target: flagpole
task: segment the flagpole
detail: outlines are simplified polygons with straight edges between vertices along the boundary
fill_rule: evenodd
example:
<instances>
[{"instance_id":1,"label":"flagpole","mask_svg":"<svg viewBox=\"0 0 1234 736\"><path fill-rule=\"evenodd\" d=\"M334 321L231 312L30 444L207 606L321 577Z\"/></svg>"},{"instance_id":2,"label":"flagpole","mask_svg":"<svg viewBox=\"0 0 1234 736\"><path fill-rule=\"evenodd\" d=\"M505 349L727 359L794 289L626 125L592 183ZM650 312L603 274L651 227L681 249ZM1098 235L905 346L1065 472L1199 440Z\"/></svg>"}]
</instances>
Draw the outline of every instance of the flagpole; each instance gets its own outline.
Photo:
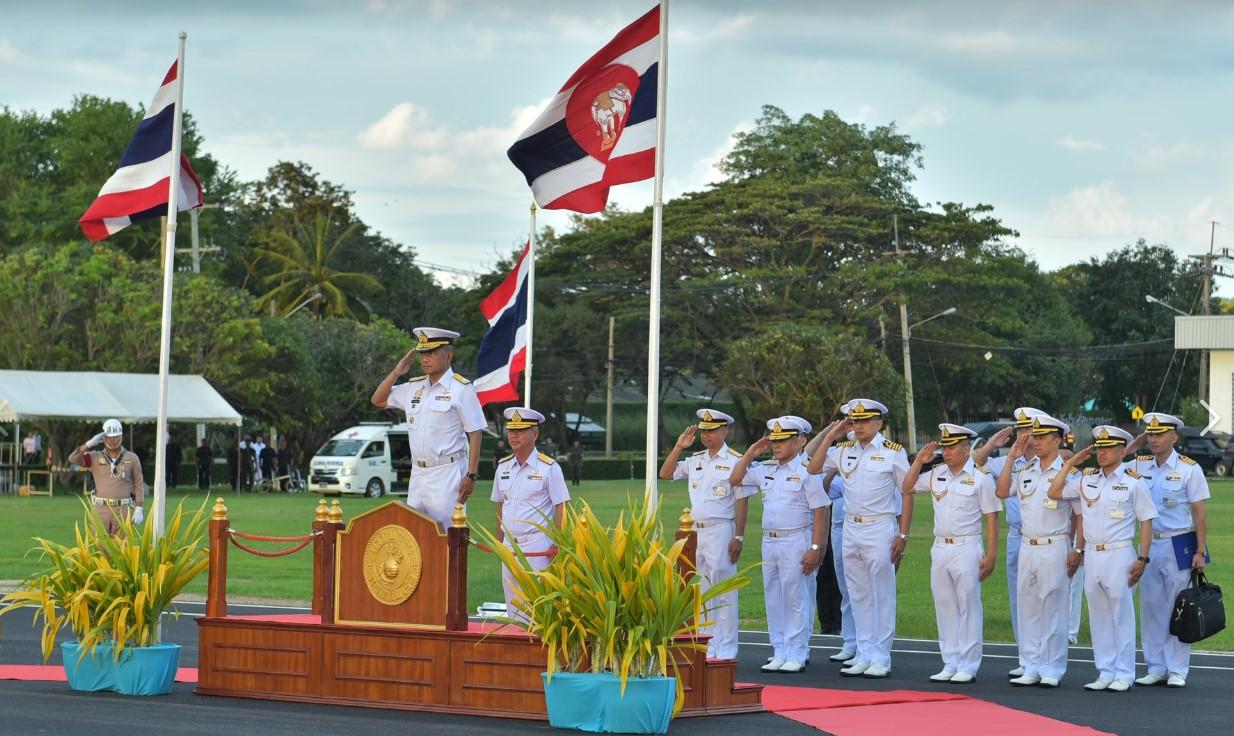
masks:
<instances>
[{"instance_id":1,"label":"flagpole","mask_svg":"<svg viewBox=\"0 0 1234 736\"><path fill-rule=\"evenodd\" d=\"M531 394L533 363L533 345L535 302L535 258L536 236L536 217L537 207L534 199L530 206L530 222L527 258L528 272L528 291L525 358L524 383L524 408L531 408Z\"/></svg>"},{"instance_id":2,"label":"flagpole","mask_svg":"<svg viewBox=\"0 0 1234 736\"><path fill-rule=\"evenodd\" d=\"M655 158L652 245L650 280L650 292L646 448L645 470L646 492L653 508L658 502L658 431L660 366L659 353L660 323L660 298L663 218L663 180L665 145L667 74L666 59L667 54L668 0L660 0L659 35L659 56L657 73L656 102L657 137Z\"/></svg>"},{"instance_id":3,"label":"flagpole","mask_svg":"<svg viewBox=\"0 0 1234 736\"><path fill-rule=\"evenodd\" d=\"M166 487L167 400L170 354L175 243L181 164L182 105L185 73L185 51L186 33L182 31L179 35L179 46L177 66L177 86L172 137L171 164L167 213L163 249L163 287L157 410L154 497L150 523L154 524L155 539L160 538L164 531Z\"/></svg>"}]
</instances>

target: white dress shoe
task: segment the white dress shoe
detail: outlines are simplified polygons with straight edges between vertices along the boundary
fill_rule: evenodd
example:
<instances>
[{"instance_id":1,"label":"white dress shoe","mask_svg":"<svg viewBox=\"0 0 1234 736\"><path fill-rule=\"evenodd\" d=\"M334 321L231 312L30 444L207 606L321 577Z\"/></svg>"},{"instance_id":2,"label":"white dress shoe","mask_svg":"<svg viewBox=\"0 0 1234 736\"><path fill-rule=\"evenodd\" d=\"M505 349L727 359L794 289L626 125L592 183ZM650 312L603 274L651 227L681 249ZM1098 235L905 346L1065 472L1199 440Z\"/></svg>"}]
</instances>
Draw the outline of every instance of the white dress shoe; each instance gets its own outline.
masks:
<instances>
[{"instance_id":1,"label":"white dress shoe","mask_svg":"<svg viewBox=\"0 0 1234 736\"><path fill-rule=\"evenodd\" d=\"M974 682L976 678L973 674L961 671L955 674L950 680L951 683L956 684L968 684Z\"/></svg>"},{"instance_id":2,"label":"white dress shoe","mask_svg":"<svg viewBox=\"0 0 1234 736\"><path fill-rule=\"evenodd\" d=\"M1060 681L1058 678L1042 676L1038 684L1041 688L1056 688L1060 686Z\"/></svg>"},{"instance_id":3,"label":"white dress shoe","mask_svg":"<svg viewBox=\"0 0 1234 736\"><path fill-rule=\"evenodd\" d=\"M852 659L856 656L856 651L853 649L845 648L839 652L830 656L829 660L833 662L846 662Z\"/></svg>"},{"instance_id":4,"label":"white dress shoe","mask_svg":"<svg viewBox=\"0 0 1234 736\"><path fill-rule=\"evenodd\" d=\"M793 660L788 660L780 667L779 671L785 673L797 673L802 672L805 668L805 664L801 662Z\"/></svg>"},{"instance_id":5,"label":"white dress shoe","mask_svg":"<svg viewBox=\"0 0 1234 736\"><path fill-rule=\"evenodd\" d=\"M1166 685L1171 688L1182 688L1186 686L1186 680L1179 673L1170 673Z\"/></svg>"},{"instance_id":6,"label":"white dress shoe","mask_svg":"<svg viewBox=\"0 0 1234 736\"><path fill-rule=\"evenodd\" d=\"M785 663L785 659L775 658L774 657L761 667L761 671L768 672L778 672Z\"/></svg>"},{"instance_id":7,"label":"white dress shoe","mask_svg":"<svg viewBox=\"0 0 1234 736\"><path fill-rule=\"evenodd\" d=\"M1083 686L1085 690L1092 691L1102 691L1107 689L1111 685L1112 680L1100 676L1098 679Z\"/></svg>"},{"instance_id":8,"label":"white dress shoe","mask_svg":"<svg viewBox=\"0 0 1234 736\"><path fill-rule=\"evenodd\" d=\"M928 679L933 682L949 682L956 672L955 670L946 668L941 671L929 677Z\"/></svg>"},{"instance_id":9,"label":"white dress shoe","mask_svg":"<svg viewBox=\"0 0 1234 736\"><path fill-rule=\"evenodd\" d=\"M840 675L848 677L855 677L862 676L871 665L867 662L858 660L851 663L840 670Z\"/></svg>"},{"instance_id":10,"label":"white dress shoe","mask_svg":"<svg viewBox=\"0 0 1234 736\"><path fill-rule=\"evenodd\" d=\"M1029 675L1027 674L1010 680L1009 684L1016 687L1022 687L1035 686L1042 682L1042 678L1035 675Z\"/></svg>"},{"instance_id":11,"label":"white dress shoe","mask_svg":"<svg viewBox=\"0 0 1234 736\"><path fill-rule=\"evenodd\" d=\"M1068 639L1069 644L1075 646L1073 645L1078 645L1078 637L1073 636L1069 636Z\"/></svg>"},{"instance_id":12,"label":"white dress shoe","mask_svg":"<svg viewBox=\"0 0 1234 736\"><path fill-rule=\"evenodd\" d=\"M862 677L869 679L882 679L888 677L890 673L890 667L888 667L876 664L872 664L862 673Z\"/></svg>"},{"instance_id":13,"label":"white dress shoe","mask_svg":"<svg viewBox=\"0 0 1234 736\"><path fill-rule=\"evenodd\" d=\"M1129 682L1122 680L1116 680L1108 685L1107 691L1112 692L1125 692L1132 688Z\"/></svg>"},{"instance_id":14,"label":"white dress shoe","mask_svg":"<svg viewBox=\"0 0 1234 736\"><path fill-rule=\"evenodd\" d=\"M1163 684L1165 683L1167 678L1164 676L1152 673L1149 673L1139 678L1134 681L1136 685L1143 686L1153 686Z\"/></svg>"},{"instance_id":15,"label":"white dress shoe","mask_svg":"<svg viewBox=\"0 0 1234 736\"><path fill-rule=\"evenodd\" d=\"M1008 678L1015 678L1023 676L1025 672L1024 668L1018 666L1007 673Z\"/></svg>"}]
</instances>

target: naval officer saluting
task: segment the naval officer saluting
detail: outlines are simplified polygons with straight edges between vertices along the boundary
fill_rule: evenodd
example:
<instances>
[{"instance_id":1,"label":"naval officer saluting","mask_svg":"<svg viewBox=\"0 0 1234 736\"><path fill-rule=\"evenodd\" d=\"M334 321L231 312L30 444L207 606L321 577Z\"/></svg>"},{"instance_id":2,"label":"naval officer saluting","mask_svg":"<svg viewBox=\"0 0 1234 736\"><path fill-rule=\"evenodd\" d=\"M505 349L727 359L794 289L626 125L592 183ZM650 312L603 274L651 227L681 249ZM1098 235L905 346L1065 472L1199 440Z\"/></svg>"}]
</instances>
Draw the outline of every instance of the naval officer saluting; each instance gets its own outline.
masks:
<instances>
[{"instance_id":1,"label":"naval officer saluting","mask_svg":"<svg viewBox=\"0 0 1234 736\"><path fill-rule=\"evenodd\" d=\"M480 453L481 431L487 424L474 387L470 381L454 373L451 367L454 354L453 343L460 333L432 327L420 327L413 330L419 340L376 389L371 399L373 405L382 408L403 410L406 414L412 463L407 501L408 505L437 521L443 528L449 526L455 505L464 503L474 490ZM409 371L415 355L425 373L396 386L395 382Z\"/></svg>"}]
</instances>

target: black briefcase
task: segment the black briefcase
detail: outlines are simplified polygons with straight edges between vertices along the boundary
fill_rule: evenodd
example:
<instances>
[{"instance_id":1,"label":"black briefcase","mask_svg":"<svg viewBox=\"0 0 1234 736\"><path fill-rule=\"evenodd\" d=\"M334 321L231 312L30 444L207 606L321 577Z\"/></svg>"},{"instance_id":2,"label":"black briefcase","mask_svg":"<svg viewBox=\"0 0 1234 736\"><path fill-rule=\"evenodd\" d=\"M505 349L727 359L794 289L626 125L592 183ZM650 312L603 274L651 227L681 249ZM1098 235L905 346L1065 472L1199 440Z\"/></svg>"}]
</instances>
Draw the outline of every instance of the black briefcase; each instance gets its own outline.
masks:
<instances>
[{"instance_id":1,"label":"black briefcase","mask_svg":"<svg viewBox=\"0 0 1234 736\"><path fill-rule=\"evenodd\" d=\"M1194 643L1212 636L1225 628L1225 615L1221 588L1215 584L1209 583L1202 572L1193 572L1190 585L1179 593L1175 602L1169 625L1169 634L1176 636L1182 643Z\"/></svg>"}]
</instances>

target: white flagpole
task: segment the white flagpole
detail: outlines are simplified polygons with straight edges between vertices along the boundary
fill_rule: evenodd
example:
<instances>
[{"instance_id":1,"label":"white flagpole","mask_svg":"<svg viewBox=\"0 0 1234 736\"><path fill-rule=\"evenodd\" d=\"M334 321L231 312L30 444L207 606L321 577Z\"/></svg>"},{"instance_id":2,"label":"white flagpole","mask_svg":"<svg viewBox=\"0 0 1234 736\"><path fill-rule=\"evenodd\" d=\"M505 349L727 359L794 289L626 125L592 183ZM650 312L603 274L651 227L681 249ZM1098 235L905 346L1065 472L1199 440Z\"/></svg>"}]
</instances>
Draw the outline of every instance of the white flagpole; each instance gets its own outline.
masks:
<instances>
[{"instance_id":1,"label":"white flagpole","mask_svg":"<svg viewBox=\"0 0 1234 736\"><path fill-rule=\"evenodd\" d=\"M658 503L658 431L660 362L659 357L660 317L660 297L663 215L663 179L665 144L667 77L668 0L660 0L659 39L659 57L657 73L657 100L656 104L657 136L655 161L652 244L650 283L646 451L645 469L646 491L652 506Z\"/></svg>"},{"instance_id":2,"label":"white flagpole","mask_svg":"<svg viewBox=\"0 0 1234 736\"><path fill-rule=\"evenodd\" d=\"M186 33L182 31L179 35L179 46L177 68L177 89L174 115L167 215L163 249L163 264L164 270L157 412L156 456L154 486L154 500L149 523L155 524L155 538L160 538L164 531L165 519L166 486L167 400L171 335L174 261L181 163L182 102L185 76L185 49Z\"/></svg>"},{"instance_id":3,"label":"white flagpole","mask_svg":"<svg viewBox=\"0 0 1234 736\"><path fill-rule=\"evenodd\" d=\"M536 235L536 217L537 207L534 199L530 206L530 221L527 260L528 270L528 293L526 335L524 382L524 408L531 408L531 395L533 364L533 345L535 302L535 257Z\"/></svg>"}]
</instances>

